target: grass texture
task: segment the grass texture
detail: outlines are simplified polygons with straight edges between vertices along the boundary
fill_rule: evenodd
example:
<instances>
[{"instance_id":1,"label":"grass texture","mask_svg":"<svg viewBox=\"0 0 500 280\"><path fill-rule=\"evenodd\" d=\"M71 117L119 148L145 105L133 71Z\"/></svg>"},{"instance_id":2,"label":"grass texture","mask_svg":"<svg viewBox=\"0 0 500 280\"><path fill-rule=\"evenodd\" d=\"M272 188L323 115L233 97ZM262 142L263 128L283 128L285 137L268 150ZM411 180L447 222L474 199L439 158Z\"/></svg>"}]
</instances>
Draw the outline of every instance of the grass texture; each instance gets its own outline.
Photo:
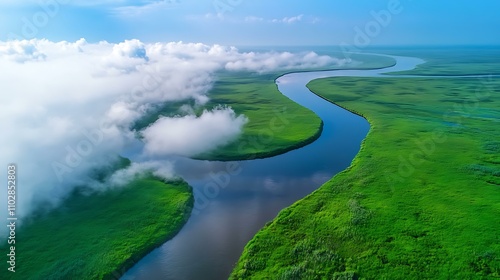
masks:
<instances>
[{"instance_id":1,"label":"grass texture","mask_svg":"<svg viewBox=\"0 0 500 280\"><path fill-rule=\"evenodd\" d=\"M151 176L144 176L133 181L125 186L100 193L86 194L82 192L75 192L58 208L35 217L18 231L16 239L16 272L12 273L3 268L0 274L0 279L117 279L146 254L174 236L188 219L193 205L193 199L190 187L183 181L163 182ZM1 246L0 251L8 252L7 247Z\"/></svg>"},{"instance_id":2,"label":"grass texture","mask_svg":"<svg viewBox=\"0 0 500 280\"><path fill-rule=\"evenodd\" d=\"M283 211L248 243L230 279L304 279L495 279L500 277L500 117L500 80L493 78L363 78L338 77L312 81L308 86L313 92L326 99L363 116L371 123L371 129L351 167L336 176L312 194Z\"/></svg>"}]
</instances>

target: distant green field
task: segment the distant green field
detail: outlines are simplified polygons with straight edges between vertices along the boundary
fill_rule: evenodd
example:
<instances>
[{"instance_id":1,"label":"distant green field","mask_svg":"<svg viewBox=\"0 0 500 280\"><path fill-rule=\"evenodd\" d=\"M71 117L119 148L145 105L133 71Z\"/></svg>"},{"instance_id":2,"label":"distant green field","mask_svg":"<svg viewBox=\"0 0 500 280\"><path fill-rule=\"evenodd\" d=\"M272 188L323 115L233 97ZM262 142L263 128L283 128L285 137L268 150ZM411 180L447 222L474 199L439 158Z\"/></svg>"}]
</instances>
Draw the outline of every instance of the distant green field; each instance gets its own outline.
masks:
<instances>
[{"instance_id":1,"label":"distant green field","mask_svg":"<svg viewBox=\"0 0 500 280\"><path fill-rule=\"evenodd\" d=\"M375 50L373 52L383 52L395 55L410 56L418 57L424 59L426 63L419 65L413 70L399 72L394 75L485 75L496 75L500 74L500 48L496 47L485 47L427 47L418 49L414 48L403 49Z\"/></svg>"},{"instance_id":2,"label":"distant green field","mask_svg":"<svg viewBox=\"0 0 500 280\"><path fill-rule=\"evenodd\" d=\"M308 86L313 92L343 107L361 114L371 123L371 129L351 167L336 176L311 195L284 210L249 242L230 279L304 279L492 279L500 276L500 79L456 78L346 78L315 79Z\"/></svg>"},{"instance_id":3,"label":"distant green field","mask_svg":"<svg viewBox=\"0 0 500 280\"><path fill-rule=\"evenodd\" d=\"M16 249L16 273L8 272L6 263L0 273L0 279L83 279L117 279L146 254L175 235L188 219L193 205L193 199L190 188L186 183L179 181L164 183L153 177L148 176L138 179L121 188L97 194L86 195L76 192L58 208L33 219L34 220L18 230ZM7 247L1 246L0 251L8 252Z\"/></svg>"}]
</instances>

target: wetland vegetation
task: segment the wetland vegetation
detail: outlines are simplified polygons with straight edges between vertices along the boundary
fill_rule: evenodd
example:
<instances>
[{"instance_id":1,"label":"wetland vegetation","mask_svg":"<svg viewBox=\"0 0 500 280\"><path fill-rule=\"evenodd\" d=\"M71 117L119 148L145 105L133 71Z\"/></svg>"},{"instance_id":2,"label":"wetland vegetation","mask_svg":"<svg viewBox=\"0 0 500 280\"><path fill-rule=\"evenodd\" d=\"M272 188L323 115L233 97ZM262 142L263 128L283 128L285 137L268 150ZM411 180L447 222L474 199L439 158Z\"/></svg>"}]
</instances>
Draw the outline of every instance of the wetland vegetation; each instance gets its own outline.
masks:
<instances>
[{"instance_id":1,"label":"wetland vegetation","mask_svg":"<svg viewBox=\"0 0 500 280\"><path fill-rule=\"evenodd\" d=\"M366 118L370 123L371 129L351 167L336 176L311 195L284 210L249 242L232 275L231 279L263 279L269 275L276 275L278 279L446 279L489 279L500 277L500 242L498 234L500 230L500 133L498 127L500 116L500 79L491 77L481 78L370 78L338 77L312 81L308 86L316 94ZM472 69L492 69L487 65L474 65L474 59L470 57ZM466 74L459 63L451 73ZM430 61L430 66L420 66L428 72L437 61ZM448 67L452 67L454 61L448 61Z\"/></svg>"}]
</instances>

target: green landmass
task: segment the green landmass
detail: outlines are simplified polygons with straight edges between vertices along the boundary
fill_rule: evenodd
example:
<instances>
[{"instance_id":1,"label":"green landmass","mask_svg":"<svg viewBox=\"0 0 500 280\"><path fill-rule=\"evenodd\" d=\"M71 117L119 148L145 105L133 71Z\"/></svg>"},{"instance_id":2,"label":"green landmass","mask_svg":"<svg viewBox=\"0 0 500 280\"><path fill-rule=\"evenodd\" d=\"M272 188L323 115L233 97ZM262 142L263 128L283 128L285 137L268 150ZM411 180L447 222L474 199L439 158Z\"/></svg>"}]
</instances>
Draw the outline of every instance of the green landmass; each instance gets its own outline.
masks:
<instances>
[{"instance_id":1,"label":"green landmass","mask_svg":"<svg viewBox=\"0 0 500 280\"><path fill-rule=\"evenodd\" d=\"M57 208L38 215L25 222L23 227L17 229L15 249L16 259L15 273L2 269L0 279L117 279L145 255L171 238L180 230L189 217L194 201L190 187L183 181L178 180L166 182L149 174L145 174L124 186L97 193L81 188L76 191ZM104 173L116 170L112 168L105 172L99 171L95 175L100 178L104 178ZM8 252L10 248L3 244L0 251ZM130 162L124 158L119 165L126 166Z\"/></svg>"},{"instance_id":2,"label":"green landmass","mask_svg":"<svg viewBox=\"0 0 500 280\"><path fill-rule=\"evenodd\" d=\"M232 274L231 279L293 279L496 279L500 277L500 161L500 78L365 78L339 77L312 81L308 86L313 92L326 99L363 116L371 123L371 129L351 167L337 175L312 194L283 211L248 243ZM471 64L474 70L486 66L475 66ZM460 73L456 70L449 73Z\"/></svg>"}]
</instances>

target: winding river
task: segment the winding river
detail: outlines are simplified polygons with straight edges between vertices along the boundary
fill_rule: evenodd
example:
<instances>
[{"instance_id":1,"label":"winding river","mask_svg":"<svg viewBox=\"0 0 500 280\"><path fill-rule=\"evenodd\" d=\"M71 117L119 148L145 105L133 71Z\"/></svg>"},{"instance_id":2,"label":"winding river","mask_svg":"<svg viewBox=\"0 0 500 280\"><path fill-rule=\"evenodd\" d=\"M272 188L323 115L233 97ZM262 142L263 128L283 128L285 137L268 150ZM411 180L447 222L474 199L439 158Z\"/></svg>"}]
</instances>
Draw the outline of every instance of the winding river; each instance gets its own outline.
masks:
<instances>
[{"instance_id":1,"label":"winding river","mask_svg":"<svg viewBox=\"0 0 500 280\"><path fill-rule=\"evenodd\" d=\"M193 188L195 200L195 208L187 223L175 237L150 253L131 268L121 279L126 280L138 279L185 280L213 280L227 279L247 243L266 223L270 221L283 209L309 194L339 172L347 168L360 149L360 145L369 130L369 125L366 120L312 94L306 87L307 82L319 78L345 76L368 77L391 77L382 73L412 69L423 61L416 58L394 57L397 62L395 66L376 70L341 70L293 73L282 76L276 80L279 90L285 95L299 104L315 112L324 122L323 132L315 142L304 147L272 158L235 162L222 162L200 161L183 158L176 159L176 170Z\"/></svg>"}]
</instances>

